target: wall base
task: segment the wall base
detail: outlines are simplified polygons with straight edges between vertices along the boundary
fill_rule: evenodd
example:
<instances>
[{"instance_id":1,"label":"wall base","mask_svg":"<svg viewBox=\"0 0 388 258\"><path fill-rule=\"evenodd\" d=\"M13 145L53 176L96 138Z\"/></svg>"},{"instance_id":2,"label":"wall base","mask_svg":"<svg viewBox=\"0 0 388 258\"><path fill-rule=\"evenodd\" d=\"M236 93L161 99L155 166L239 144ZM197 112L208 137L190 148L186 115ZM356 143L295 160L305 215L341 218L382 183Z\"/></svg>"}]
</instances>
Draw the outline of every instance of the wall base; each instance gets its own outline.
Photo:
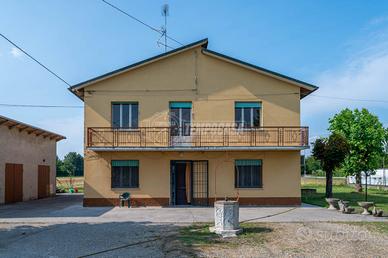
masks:
<instances>
[{"instance_id":1,"label":"wall base","mask_svg":"<svg viewBox=\"0 0 388 258\"><path fill-rule=\"evenodd\" d=\"M278 206L285 205L296 206L301 205L301 197L243 197L239 199L239 204L243 206L245 205L249 206ZM169 198L159 197L161 198L131 198L131 207L154 206L169 206ZM84 198L83 202L83 206L86 207L112 206L119 206L119 198ZM224 198L209 198L209 205L213 206L216 200L224 200ZM236 200L236 198L227 198L230 200Z\"/></svg>"},{"instance_id":2,"label":"wall base","mask_svg":"<svg viewBox=\"0 0 388 258\"><path fill-rule=\"evenodd\" d=\"M169 198L131 198L130 202L132 207L151 206L168 206L169 204ZM84 198L83 202L83 206L86 207L111 206L119 206L120 202L118 198ZM125 203L125 207L127 205L126 201Z\"/></svg>"}]
</instances>

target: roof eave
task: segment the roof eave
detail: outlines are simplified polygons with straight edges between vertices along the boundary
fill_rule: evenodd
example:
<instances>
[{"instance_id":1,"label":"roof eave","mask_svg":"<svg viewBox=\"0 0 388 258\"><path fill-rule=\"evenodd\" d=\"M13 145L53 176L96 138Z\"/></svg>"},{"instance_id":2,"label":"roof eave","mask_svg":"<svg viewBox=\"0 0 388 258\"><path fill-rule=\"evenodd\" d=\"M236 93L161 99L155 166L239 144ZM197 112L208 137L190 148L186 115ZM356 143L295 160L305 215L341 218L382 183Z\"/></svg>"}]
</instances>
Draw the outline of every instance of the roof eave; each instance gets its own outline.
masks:
<instances>
[{"instance_id":1,"label":"roof eave","mask_svg":"<svg viewBox=\"0 0 388 258\"><path fill-rule=\"evenodd\" d=\"M87 86L100 81L107 79L111 77L131 70L148 64L159 60L179 53L199 46L206 48L208 44L208 39L206 38L201 40L200 40L184 46L172 50L152 57L132 64L115 70L110 72L85 81L72 86L68 88L75 95L82 100L84 99L81 96L77 94L77 91Z\"/></svg>"},{"instance_id":2,"label":"roof eave","mask_svg":"<svg viewBox=\"0 0 388 258\"><path fill-rule=\"evenodd\" d=\"M26 131L30 131L29 134L33 133L34 132L37 136L41 136L41 135L45 138L49 137L50 138L54 137L53 139L57 140L55 141L57 142L61 140L66 139L66 137L56 133L27 124L10 118L6 117L0 115L0 120L3 120L3 123L1 123L1 126L6 126L10 129L11 129L15 128L19 130L19 132ZM20 124L24 128L19 128ZM11 123L11 126L6 124Z\"/></svg>"},{"instance_id":3,"label":"roof eave","mask_svg":"<svg viewBox=\"0 0 388 258\"><path fill-rule=\"evenodd\" d=\"M243 61L223 54L207 49L203 49L202 51L203 53L225 61L239 65L246 68L251 69L270 76L292 84L296 85L309 91L309 93L302 96L302 93L301 95L301 99L318 89L318 87L314 85L308 83L276 72L248 63Z\"/></svg>"}]
</instances>

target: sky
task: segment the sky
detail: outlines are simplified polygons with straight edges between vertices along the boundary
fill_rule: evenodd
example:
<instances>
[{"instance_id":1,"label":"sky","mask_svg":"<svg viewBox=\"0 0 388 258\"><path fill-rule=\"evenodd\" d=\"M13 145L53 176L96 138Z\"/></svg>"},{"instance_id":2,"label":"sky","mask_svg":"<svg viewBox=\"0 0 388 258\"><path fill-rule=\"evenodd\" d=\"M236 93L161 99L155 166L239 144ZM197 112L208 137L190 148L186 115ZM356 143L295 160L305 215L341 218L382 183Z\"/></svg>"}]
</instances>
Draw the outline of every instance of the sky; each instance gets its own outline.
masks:
<instances>
[{"instance_id":1,"label":"sky","mask_svg":"<svg viewBox=\"0 0 388 258\"><path fill-rule=\"evenodd\" d=\"M168 19L168 35L185 44L205 38L210 40L207 48L319 86L319 90L301 101L301 123L310 127L310 140L327 135L328 119L344 108L366 108L378 116L383 125L388 127L388 1L304 1L300 0L268 1L158 1L138 1L108 0L113 4L154 27L160 28L164 23L160 7L167 2L170 8ZM159 34L123 15L99 0L64 0L60 1L38 0L1 0L0 32L16 43L72 85L163 52L164 48L158 45ZM82 102L67 90L68 86L49 73L0 37L0 104L64 105L83 106ZM67 139L58 143L58 155L62 157L71 150L83 154L83 108L25 108L0 106L0 114L36 126L65 135ZM173 47L179 47L173 42L168 42Z\"/></svg>"}]
</instances>

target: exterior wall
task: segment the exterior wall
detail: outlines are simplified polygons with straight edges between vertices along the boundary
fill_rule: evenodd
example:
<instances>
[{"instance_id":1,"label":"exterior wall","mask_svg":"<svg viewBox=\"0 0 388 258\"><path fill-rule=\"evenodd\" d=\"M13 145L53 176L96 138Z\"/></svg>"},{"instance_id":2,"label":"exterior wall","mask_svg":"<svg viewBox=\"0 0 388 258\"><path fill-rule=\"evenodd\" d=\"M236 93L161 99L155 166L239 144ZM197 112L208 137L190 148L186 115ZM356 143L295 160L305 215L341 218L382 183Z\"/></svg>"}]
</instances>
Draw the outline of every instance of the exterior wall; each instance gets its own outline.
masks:
<instances>
[{"instance_id":1,"label":"exterior wall","mask_svg":"<svg viewBox=\"0 0 388 258\"><path fill-rule=\"evenodd\" d=\"M56 174L56 141L31 134L30 135L25 132L21 132L17 129L8 129L8 127L0 126L0 203L4 203L4 196L5 164L10 163L23 164L23 201L36 199L38 195L38 165L46 165L50 166L50 193L55 196Z\"/></svg>"},{"instance_id":2,"label":"exterior wall","mask_svg":"<svg viewBox=\"0 0 388 258\"><path fill-rule=\"evenodd\" d=\"M97 152L87 151L85 157L85 199L84 204L88 206L117 204L119 193L130 192L136 204L157 205L168 205L170 197L170 160L209 160L209 192L210 202L214 201L214 198L222 198L226 197L235 198L239 195L241 204L266 204L270 205L283 204L295 205L300 204L300 151L246 152ZM263 159L263 189L235 189L234 184L234 159ZM130 159L139 160L139 188L133 189L111 189L111 160L119 160L121 159Z\"/></svg>"},{"instance_id":3,"label":"exterior wall","mask_svg":"<svg viewBox=\"0 0 388 258\"><path fill-rule=\"evenodd\" d=\"M300 126L300 91L299 87L217 59L206 55L202 54L200 48L196 48L159 61L110 78L89 86L85 88L85 130L89 127L111 127L111 102L118 101L135 101L139 103L139 126L168 126L169 101L193 101L193 123L210 122L234 122L234 101L262 101L262 126Z\"/></svg>"},{"instance_id":4,"label":"exterior wall","mask_svg":"<svg viewBox=\"0 0 388 258\"><path fill-rule=\"evenodd\" d=\"M118 101L134 101L139 103L139 126L168 126L169 101L192 101L192 123L234 123L234 101L260 101L262 105L261 126L300 126L300 88L296 86L230 63L203 54L200 47L198 47L112 77L86 87L84 96L85 108L85 136L88 127L111 127L111 103ZM111 158L140 159L140 188L130 190L134 197L157 201L149 204L165 203L170 191L169 161L178 159L209 160L210 178L210 197L236 197L237 191L234 187L234 173L233 162L223 162L233 157L248 158L256 157L264 159L264 188L259 190L239 190L240 198L261 198L261 203L272 204L283 204L280 198L290 198L288 204L300 204L300 185L299 151L259 152L205 152L189 153L167 152L163 153L147 152L103 152L95 153L85 149L85 205L100 205L103 199L107 205L112 198L117 198L121 191L113 191L110 186L110 162ZM224 175L215 177L216 173L224 173ZM269 198L277 198L278 201L273 200Z\"/></svg>"}]
</instances>

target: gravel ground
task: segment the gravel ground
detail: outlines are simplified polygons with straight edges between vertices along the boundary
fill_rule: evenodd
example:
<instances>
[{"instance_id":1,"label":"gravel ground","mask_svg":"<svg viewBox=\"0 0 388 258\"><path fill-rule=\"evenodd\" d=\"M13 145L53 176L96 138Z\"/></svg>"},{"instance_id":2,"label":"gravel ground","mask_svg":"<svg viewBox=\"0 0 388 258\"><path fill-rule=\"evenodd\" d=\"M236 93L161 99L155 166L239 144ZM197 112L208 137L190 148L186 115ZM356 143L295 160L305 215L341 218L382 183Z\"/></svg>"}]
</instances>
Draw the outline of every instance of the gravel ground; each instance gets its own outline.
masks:
<instances>
[{"instance_id":1,"label":"gravel ground","mask_svg":"<svg viewBox=\"0 0 388 258\"><path fill-rule=\"evenodd\" d=\"M207 244L208 238L201 244L189 245L182 240L182 228L193 223L213 221L214 210L210 208L147 208L125 209L105 207L95 208L84 208L81 204L83 195L60 195L55 198L51 198L16 204L0 206L0 257L193 257L197 256L210 257L264 257L305 256L388 257L388 236L369 231L364 227L334 222L343 221L353 222L358 221L382 221L387 222L387 218L376 218L369 216L343 214L312 206L294 207L241 207L240 212L240 219L253 226L237 239L217 239L220 241ZM190 239L192 231L188 231Z\"/></svg>"},{"instance_id":2,"label":"gravel ground","mask_svg":"<svg viewBox=\"0 0 388 258\"><path fill-rule=\"evenodd\" d=\"M258 244L246 243L239 243L231 248L223 246L222 248L216 245L197 248L198 256L209 257L388 257L388 235L376 232L371 232L364 227L338 223L312 222L308 223L259 223L260 227L268 228L269 230L263 233L264 242Z\"/></svg>"},{"instance_id":3,"label":"gravel ground","mask_svg":"<svg viewBox=\"0 0 388 258\"><path fill-rule=\"evenodd\" d=\"M90 255L90 257L226 257L349 257L387 257L388 251L388 235L369 231L364 227L338 223L317 222L299 223L258 223L253 225L259 229L254 238L248 237L242 237L230 239L222 239L218 242L210 245L185 245L179 238L179 232L184 225L127 222L125 223L112 223L90 224L81 223L63 224L10 224L4 223L0 224L0 257L82 257Z\"/></svg>"}]
</instances>

